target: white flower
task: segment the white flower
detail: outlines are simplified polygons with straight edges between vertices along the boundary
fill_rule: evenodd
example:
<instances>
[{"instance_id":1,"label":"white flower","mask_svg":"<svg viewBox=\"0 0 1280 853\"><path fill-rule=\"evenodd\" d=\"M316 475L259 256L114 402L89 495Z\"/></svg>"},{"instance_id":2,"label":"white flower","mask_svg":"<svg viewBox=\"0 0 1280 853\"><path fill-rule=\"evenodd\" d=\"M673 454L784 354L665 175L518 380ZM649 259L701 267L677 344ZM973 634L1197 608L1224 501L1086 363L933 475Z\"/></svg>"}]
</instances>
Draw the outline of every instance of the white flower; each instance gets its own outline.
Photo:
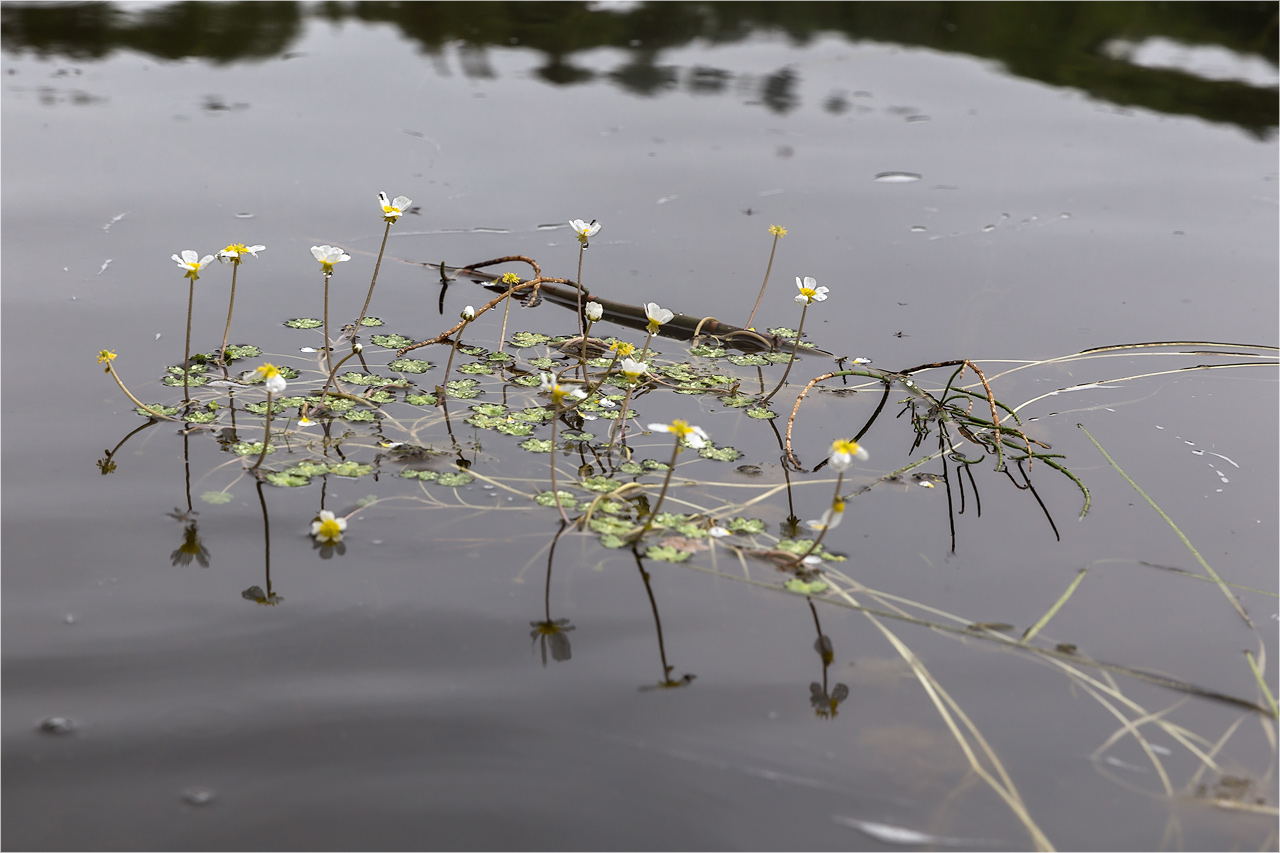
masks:
<instances>
[{"instance_id":1,"label":"white flower","mask_svg":"<svg viewBox=\"0 0 1280 853\"><path fill-rule=\"evenodd\" d=\"M576 219L569 222L570 227L574 230L579 240L585 248L588 244L588 239L598 233L601 227L594 219L589 224L580 219Z\"/></svg>"},{"instance_id":2,"label":"white flower","mask_svg":"<svg viewBox=\"0 0 1280 853\"><path fill-rule=\"evenodd\" d=\"M657 423L648 425L648 430L667 433L675 433L679 439L683 439L689 446L695 449L702 449L711 439L701 427L691 425L680 419L676 419L670 424Z\"/></svg>"},{"instance_id":3,"label":"white flower","mask_svg":"<svg viewBox=\"0 0 1280 853\"><path fill-rule=\"evenodd\" d=\"M263 385L268 392L274 394L280 394L286 390L287 384L278 367L269 363L265 363L256 369L252 375L256 378L264 379Z\"/></svg>"},{"instance_id":4,"label":"white flower","mask_svg":"<svg viewBox=\"0 0 1280 853\"><path fill-rule=\"evenodd\" d=\"M202 258L193 250L184 250L180 256L175 254L171 257L180 267L188 271L185 277L192 279L193 281L198 279L200 270L215 259L213 255L207 255Z\"/></svg>"},{"instance_id":5,"label":"white flower","mask_svg":"<svg viewBox=\"0 0 1280 853\"><path fill-rule=\"evenodd\" d=\"M311 426L316 423L305 416L300 416L296 423L298 427L303 428Z\"/></svg>"},{"instance_id":6,"label":"white flower","mask_svg":"<svg viewBox=\"0 0 1280 853\"><path fill-rule=\"evenodd\" d=\"M796 303L808 305L816 301L825 301L829 290L826 286L818 287L815 279L811 277L805 277L802 281L800 277L796 277L796 285L800 292L795 298Z\"/></svg>"},{"instance_id":7,"label":"white flower","mask_svg":"<svg viewBox=\"0 0 1280 853\"><path fill-rule=\"evenodd\" d=\"M335 263L350 261L350 255L340 248L325 244L311 247L312 254L322 265L323 271L327 274L332 273Z\"/></svg>"},{"instance_id":8,"label":"white flower","mask_svg":"<svg viewBox=\"0 0 1280 853\"><path fill-rule=\"evenodd\" d=\"M476 314L475 310L473 306L468 305L463 310L459 316L463 319L469 321L474 319Z\"/></svg>"},{"instance_id":9,"label":"white flower","mask_svg":"<svg viewBox=\"0 0 1280 853\"><path fill-rule=\"evenodd\" d=\"M708 535L714 538L722 538L731 535L730 531L722 526L716 525L708 529Z\"/></svg>"},{"instance_id":10,"label":"white flower","mask_svg":"<svg viewBox=\"0 0 1280 853\"><path fill-rule=\"evenodd\" d=\"M317 520L312 521L311 533L320 543L331 545L341 541L343 532L347 526L346 518L337 518L333 512L328 510L321 510Z\"/></svg>"},{"instance_id":11,"label":"white flower","mask_svg":"<svg viewBox=\"0 0 1280 853\"><path fill-rule=\"evenodd\" d=\"M585 307L584 313L589 321L596 322L600 320L603 314L603 307L600 303L593 301L589 301Z\"/></svg>"},{"instance_id":12,"label":"white flower","mask_svg":"<svg viewBox=\"0 0 1280 853\"><path fill-rule=\"evenodd\" d=\"M655 335L662 325L673 319L674 315L671 311L660 307L657 303L646 303L644 307L646 315L648 319L648 331Z\"/></svg>"},{"instance_id":13,"label":"white flower","mask_svg":"<svg viewBox=\"0 0 1280 853\"><path fill-rule=\"evenodd\" d=\"M852 466L854 459L865 460L869 458L867 451L855 442L850 440L838 439L831 446L830 466L838 472L843 472Z\"/></svg>"},{"instance_id":14,"label":"white flower","mask_svg":"<svg viewBox=\"0 0 1280 853\"><path fill-rule=\"evenodd\" d=\"M543 372L540 376L541 384L541 391L551 395L556 406L563 405L566 396L574 401L587 397L587 392L580 388L574 388L559 384L553 375Z\"/></svg>"},{"instance_id":15,"label":"white flower","mask_svg":"<svg viewBox=\"0 0 1280 853\"><path fill-rule=\"evenodd\" d=\"M389 201L386 192L379 192L379 200L383 213L385 221L393 223L406 212L412 202L409 198L402 196L398 196L393 201Z\"/></svg>"},{"instance_id":16,"label":"white flower","mask_svg":"<svg viewBox=\"0 0 1280 853\"><path fill-rule=\"evenodd\" d=\"M806 526L813 530L817 531L830 530L836 528L842 520L845 507L845 502L837 497L832 506L825 511L819 520L806 522Z\"/></svg>"},{"instance_id":17,"label":"white flower","mask_svg":"<svg viewBox=\"0 0 1280 853\"><path fill-rule=\"evenodd\" d=\"M638 362L628 357L622 360L621 367L623 374L632 382L647 373L647 364L643 362Z\"/></svg>"},{"instance_id":18,"label":"white flower","mask_svg":"<svg viewBox=\"0 0 1280 853\"><path fill-rule=\"evenodd\" d=\"M265 245L246 246L243 242L236 244L230 244L226 248L219 252L217 257L220 262L231 261L238 264L246 254L251 255L256 258L257 252L265 250Z\"/></svg>"}]
</instances>

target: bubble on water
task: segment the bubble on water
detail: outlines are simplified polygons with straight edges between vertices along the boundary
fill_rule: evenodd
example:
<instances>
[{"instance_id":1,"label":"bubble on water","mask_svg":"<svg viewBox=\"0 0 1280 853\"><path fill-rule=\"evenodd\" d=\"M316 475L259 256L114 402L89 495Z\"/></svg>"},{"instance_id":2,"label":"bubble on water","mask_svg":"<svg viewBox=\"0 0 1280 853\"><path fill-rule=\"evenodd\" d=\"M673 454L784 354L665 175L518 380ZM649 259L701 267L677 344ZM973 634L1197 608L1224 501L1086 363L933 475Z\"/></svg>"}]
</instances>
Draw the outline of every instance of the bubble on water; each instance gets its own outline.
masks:
<instances>
[{"instance_id":1,"label":"bubble on water","mask_svg":"<svg viewBox=\"0 0 1280 853\"><path fill-rule=\"evenodd\" d=\"M982 227L982 232L991 232L995 230L996 226L992 223Z\"/></svg>"},{"instance_id":2,"label":"bubble on water","mask_svg":"<svg viewBox=\"0 0 1280 853\"><path fill-rule=\"evenodd\" d=\"M235 218L240 219L251 219L255 217L255 214L247 212L235 213Z\"/></svg>"},{"instance_id":3,"label":"bubble on water","mask_svg":"<svg viewBox=\"0 0 1280 853\"><path fill-rule=\"evenodd\" d=\"M74 723L68 718L57 716L51 716L40 721L38 728L41 733L52 735L64 735L72 733L75 728Z\"/></svg>"},{"instance_id":4,"label":"bubble on water","mask_svg":"<svg viewBox=\"0 0 1280 853\"><path fill-rule=\"evenodd\" d=\"M183 790L181 795L183 800L190 805L201 806L209 804L214 800L216 795L214 791L201 787L191 787Z\"/></svg>"},{"instance_id":5,"label":"bubble on water","mask_svg":"<svg viewBox=\"0 0 1280 853\"><path fill-rule=\"evenodd\" d=\"M906 122L911 123L930 121L932 117L922 114L918 114L914 115L910 115L906 117Z\"/></svg>"},{"instance_id":6,"label":"bubble on water","mask_svg":"<svg viewBox=\"0 0 1280 853\"><path fill-rule=\"evenodd\" d=\"M63 617L63 622L68 625L74 624L77 620L75 614L68 613Z\"/></svg>"},{"instance_id":7,"label":"bubble on water","mask_svg":"<svg viewBox=\"0 0 1280 853\"><path fill-rule=\"evenodd\" d=\"M911 232L920 233L926 232L927 228L922 225L915 225L910 228Z\"/></svg>"},{"instance_id":8,"label":"bubble on water","mask_svg":"<svg viewBox=\"0 0 1280 853\"><path fill-rule=\"evenodd\" d=\"M898 171L891 171L875 174L874 181L885 183L902 183L915 182L921 180L923 176L921 174Z\"/></svg>"},{"instance_id":9,"label":"bubble on water","mask_svg":"<svg viewBox=\"0 0 1280 853\"><path fill-rule=\"evenodd\" d=\"M1072 219L1072 214L1068 212L1061 212L1060 215L1060 219Z\"/></svg>"}]
</instances>

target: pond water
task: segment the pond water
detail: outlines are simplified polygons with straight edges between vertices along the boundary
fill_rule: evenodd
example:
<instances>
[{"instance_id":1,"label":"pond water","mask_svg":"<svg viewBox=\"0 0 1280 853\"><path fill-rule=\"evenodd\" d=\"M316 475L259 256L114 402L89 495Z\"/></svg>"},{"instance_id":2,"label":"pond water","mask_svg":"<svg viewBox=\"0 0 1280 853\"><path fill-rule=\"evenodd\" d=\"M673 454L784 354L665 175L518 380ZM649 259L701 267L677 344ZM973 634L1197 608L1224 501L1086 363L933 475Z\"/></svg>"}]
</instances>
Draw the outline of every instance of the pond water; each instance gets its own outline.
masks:
<instances>
[{"instance_id":1,"label":"pond water","mask_svg":"<svg viewBox=\"0 0 1280 853\"><path fill-rule=\"evenodd\" d=\"M18 849L642 848L867 849L894 847L1276 849L1277 562L1277 42L1274 4L356 4L5 5L3 9L3 616L3 846ZM118 375L143 402L177 405L183 390L157 381L182 360L187 288L172 253L265 244L238 269L231 343L260 346L235 372L269 361L301 371L287 393L319 392L318 334L281 324L321 316L324 289L311 245L345 247L328 293L334 327L357 319L383 238L378 191L417 206L391 227L369 313L411 341L429 340L496 296L464 276L442 291L437 269L518 254L537 259L545 276L576 279L580 252L568 219L599 220L580 279L602 298L746 326L782 225L756 329L797 328L794 277L812 275L830 296L805 308L805 339L840 358L800 355L764 419L725 402L726 392L637 394L626 443L635 461L671 459L671 437L644 427L685 418L741 456L726 462L683 451L662 511L705 514L634 547L571 528L531 497L550 488L548 454L524 451L525 438L468 423L476 404L547 405L536 388L476 373L482 396L414 407L400 390L375 423L333 420L336 448L284 411L263 469L278 472L302 460L357 463L294 487L254 482L232 440L261 441L263 417L222 410L214 429L144 419L94 359L110 348ZM969 358L1026 426L1090 491L1089 513L1073 481L1035 459L1032 494L988 457L964 476L938 458L937 418L919 449L897 380L883 413L877 372ZM613 474L620 530L643 521L664 483L661 467L630 472L602 448L612 420L568 417L557 426L559 487L590 501L577 479ZM823 589L784 590L792 574L759 554L829 507L836 488L849 498L842 524L824 534ZM768 393L786 368L735 363L660 333L653 365L729 377L743 397ZM195 286L192 352L220 347L233 268L213 263ZM364 335L369 369L430 391L443 380L448 344L408 352L434 365L425 375L387 371L395 353ZM512 310L507 330L576 335L575 314L550 302ZM839 484L823 457L870 421L859 460ZM340 549L318 548L309 531L320 508L350 517ZM465 328L463 344L498 349L501 308ZM827 379L800 404L785 454L788 416L806 382L860 360L862 374ZM955 366L912 374L924 391L941 396ZM604 318L592 332L642 345L644 333ZM507 346L519 368L536 373L548 348ZM704 529L735 517L757 520L718 540ZM1017 643L1088 569L1049 623ZM394 441L439 451L406 463ZM192 397L227 403L226 390L203 387ZM970 369L955 383L983 394Z\"/></svg>"}]
</instances>

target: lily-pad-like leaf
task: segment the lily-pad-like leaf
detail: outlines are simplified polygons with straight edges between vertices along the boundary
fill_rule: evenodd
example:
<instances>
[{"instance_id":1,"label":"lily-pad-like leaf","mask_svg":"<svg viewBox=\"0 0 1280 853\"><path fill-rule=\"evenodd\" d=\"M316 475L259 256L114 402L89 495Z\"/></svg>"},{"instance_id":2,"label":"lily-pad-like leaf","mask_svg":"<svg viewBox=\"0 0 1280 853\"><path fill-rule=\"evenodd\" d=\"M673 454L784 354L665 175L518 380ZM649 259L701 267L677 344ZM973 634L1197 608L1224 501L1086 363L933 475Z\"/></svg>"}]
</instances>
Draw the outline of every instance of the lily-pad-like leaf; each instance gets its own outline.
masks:
<instances>
[{"instance_id":1,"label":"lily-pad-like leaf","mask_svg":"<svg viewBox=\"0 0 1280 853\"><path fill-rule=\"evenodd\" d=\"M596 438L594 434L584 432L578 433L565 432L561 434L561 438L567 442L589 442Z\"/></svg>"},{"instance_id":2,"label":"lily-pad-like leaf","mask_svg":"<svg viewBox=\"0 0 1280 853\"><path fill-rule=\"evenodd\" d=\"M510 343L517 348L528 348L549 342L552 338L544 334L524 331L519 331L512 336Z\"/></svg>"},{"instance_id":3,"label":"lily-pad-like leaf","mask_svg":"<svg viewBox=\"0 0 1280 853\"><path fill-rule=\"evenodd\" d=\"M384 325L384 321L379 318L375 317L366 317L361 321L361 325L367 327L376 327Z\"/></svg>"},{"instance_id":4,"label":"lily-pad-like leaf","mask_svg":"<svg viewBox=\"0 0 1280 853\"><path fill-rule=\"evenodd\" d=\"M447 382L445 386L446 395L458 399L470 399L479 395L482 391L477 388L477 380L469 379L457 380Z\"/></svg>"},{"instance_id":5,"label":"lily-pad-like leaf","mask_svg":"<svg viewBox=\"0 0 1280 853\"><path fill-rule=\"evenodd\" d=\"M541 370L549 370L553 369L555 365L555 361L548 357L538 357L534 358L528 359L528 364Z\"/></svg>"},{"instance_id":6,"label":"lily-pad-like leaf","mask_svg":"<svg viewBox=\"0 0 1280 853\"><path fill-rule=\"evenodd\" d=\"M258 455L262 453L263 445L262 441L251 442L243 441L233 443L230 447L231 451L236 454L242 456ZM273 445L266 450L268 455L273 454L277 448Z\"/></svg>"},{"instance_id":7,"label":"lily-pad-like leaf","mask_svg":"<svg viewBox=\"0 0 1280 853\"><path fill-rule=\"evenodd\" d=\"M743 366L762 366L771 363L759 353L751 353L749 354L737 354L729 356L725 359L736 365Z\"/></svg>"},{"instance_id":8,"label":"lily-pad-like leaf","mask_svg":"<svg viewBox=\"0 0 1280 853\"><path fill-rule=\"evenodd\" d=\"M355 401L340 397L329 396L327 400L327 406L332 413L341 413L349 410L357 405ZM313 405L317 405L321 403L321 398L318 396L310 396L305 399Z\"/></svg>"},{"instance_id":9,"label":"lily-pad-like leaf","mask_svg":"<svg viewBox=\"0 0 1280 853\"><path fill-rule=\"evenodd\" d=\"M601 546L610 549L619 549L627 546L629 542L615 534L602 534L598 541Z\"/></svg>"},{"instance_id":10,"label":"lily-pad-like leaf","mask_svg":"<svg viewBox=\"0 0 1280 853\"><path fill-rule=\"evenodd\" d=\"M530 438L520 444L521 448L529 452L540 453L550 453L553 448L553 443L549 440Z\"/></svg>"},{"instance_id":11,"label":"lily-pad-like leaf","mask_svg":"<svg viewBox=\"0 0 1280 853\"><path fill-rule=\"evenodd\" d=\"M259 347L251 345L227 345L226 350L227 361L231 361L249 358L255 358L261 355L262 351ZM284 369L282 369L280 374L284 375ZM297 375L295 370L294 376ZM285 376L286 379L291 377Z\"/></svg>"},{"instance_id":12,"label":"lily-pad-like leaf","mask_svg":"<svg viewBox=\"0 0 1280 853\"><path fill-rule=\"evenodd\" d=\"M487 361L494 363L501 363L514 362L515 358L510 354L503 352L491 352L486 357Z\"/></svg>"},{"instance_id":13,"label":"lily-pad-like leaf","mask_svg":"<svg viewBox=\"0 0 1280 853\"><path fill-rule=\"evenodd\" d=\"M394 394L384 389L378 389L370 392L365 395L365 399L378 403L387 403L394 402L396 398Z\"/></svg>"},{"instance_id":14,"label":"lily-pad-like leaf","mask_svg":"<svg viewBox=\"0 0 1280 853\"><path fill-rule=\"evenodd\" d=\"M515 384L527 387L536 387L540 385L540 376L529 374L512 378L511 381Z\"/></svg>"},{"instance_id":15,"label":"lily-pad-like leaf","mask_svg":"<svg viewBox=\"0 0 1280 853\"><path fill-rule=\"evenodd\" d=\"M688 560L691 555L690 552L679 550L669 546L662 545L648 547L644 555L646 558L673 563L678 563Z\"/></svg>"},{"instance_id":16,"label":"lily-pad-like leaf","mask_svg":"<svg viewBox=\"0 0 1280 853\"><path fill-rule=\"evenodd\" d=\"M728 462L734 461L743 455L734 448L730 446L722 447L715 447L708 444L699 450L699 456L712 460Z\"/></svg>"},{"instance_id":17,"label":"lily-pad-like leaf","mask_svg":"<svg viewBox=\"0 0 1280 853\"><path fill-rule=\"evenodd\" d=\"M538 406L530 406L520 411L512 413L512 416L518 420L527 421L531 423L537 423L548 422L554 418L554 412L550 407Z\"/></svg>"},{"instance_id":18,"label":"lily-pad-like leaf","mask_svg":"<svg viewBox=\"0 0 1280 853\"><path fill-rule=\"evenodd\" d=\"M208 365L201 363L194 363L185 371L193 375L206 373L208 369ZM183 367L176 365L171 365L166 368L168 372L181 377L184 371Z\"/></svg>"},{"instance_id":19,"label":"lily-pad-like leaf","mask_svg":"<svg viewBox=\"0 0 1280 853\"><path fill-rule=\"evenodd\" d=\"M363 464L352 461L345 461L329 464L328 469L329 473L339 476L346 477L358 477L367 475L373 473L373 465L367 464Z\"/></svg>"},{"instance_id":20,"label":"lily-pad-like leaf","mask_svg":"<svg viewBox=\"0 0 1280 853\"><path fill-rule=\"evenodd\" d=\"M283 322L286 327L297 329L313 329L320 328L324 325L322 320L311 318L295 318Z\"/></svg>"},{"instance_id":21,"label":"lily-pad-like leaf","mask_svg":"<svg viewBox=\"0 0 1280 853\"><path fill-rule=\"evenodd\" d=\"M379 376L352 371L349 371L338 377L340 381L350 384L368 386L391 384L394 380Z\"/></svg>"},{"instance_id":22,"label":"lily-pad-like leaf","mask_svg":"<svg viewBox=\"0 0 1280 853\"><path fill-rule=\"evenodd\" d=\"M459 346L458 350L466 355L475 356L483 356L488 352L485 348L471 345L466 345L464 346Z\"/></svg>"},{"instance_id":23,"label":"lily-pad-like leaf","mask_svg":"<svg viewBox=\"0 0 1280 853\"><path fill-rule=\"evenodd\" d=\"M204 385L208 382L208 377L203 375L199 375L193 372L187 377L187 387L196 387ZM171 374L163 377L162 382L164 385L172 387L183 387L184 383L183 378L180 374L175 376Z\"/></svg>"},{"instance_id":24,"label":"lily-pad-like leaf","mask_svg":"<svg viewBox=\"0 0 1280 853\"><path fill-rule=\"evenodd\" d=\"M723 523L724 527L735 533L748 534L759 534L764 532L766 526L763 520L754 518L749 519L740 517L735 517Z\"/></svg>"},{"instance_id":25,"label":"lily-pad-like leaf","mask_svg":"<svg viewBox=\"0 0 1280 853\"><path fill-rule=\"evenodd\" d=\"M786 327L777 327L775 328L769 328L767 331L771 334L787 340L794 340L797 335L797 331Z\"/></svg>"},{"instance_id":26,"label":"lily-pad-like leaf","mask_svg":"<svg viewBox=\"0 0 1280 853\"><path fill-rule=\"evenodd\" d=\"M716 358L725 356L726 352L726 348L704 344L698 344L690 349L690 354L696 356L710 358Z\"/></svg>"},{"instance_id":27,"label":"lily-pad-like leaf","mask_svg":"<svg viewBox=\"0 0 1280 853\"><path fill-rule=\"evenodd\" d=\"M654 519L656 525L676 531L689 538L702 538L708 534L698 523L693 521L686 514L670 513L663 512L657 515Z\"/></svg>"},{"instance_id":28,"label":"lily-pad-like leaf","mask_svg":"<svg viewBox=\"0 0 1280 853\"><path fill-rule=\"evenodd\" d=\"M466 472L446 472L440 474L436 481L442 486L457 487L467 485L474 481L475 477L471 474Z\"/></svg>"},{"instance_id":29,"label":"lily-pad-like leaf","mask_svg":"<svg viewBox=\"0 0 1280 853\"><path fill-rule=\"evenodd\" d=\"M285 470L284 472L294 476L304 477L309 478L326 474L329 470L328 464L321 462L307 461L303 461Z\"/></svg>"},{"instance_id":30,"label":"lily-pad-like leaf","mask_svg":"<svg viewBox=\"0 0 1280 853\"><path fill-rule=\"evenodd\" d=\"M428 470L415 470L407 469L400 472L399 476L403 478L412 479L418 479L429 482L437 480L440 475L439 472Z\"/></svg>"},{"instance_id":31,"label":"lily-pad-like leaf","mask_svg":"<svg viewBox=\"0 0 1280 853\"><path fill-rule=\"evenodd\" d=\"M478 414L492 417L505 416L508 408L503 404L489 403L471 405L470 409Z\"/></svg>"},{"instance_id":32,"label":"lily-pad-like leaf","mask_svg":"<svg viewBox=\"0 0 1280 853\"><path fill-rule=\"evenodd\" d=\"M813 544L813 540L803 539L799 540L783 539L776 544L775 548L798 556L808 553L810 548ZM846 560L845 556L834 554L828 551L821 543L812 554L827 562L842 562Z\"/></svg>"},{"instance_id":33,"label":"lily-pad-like leaf","mask_svg":"<svg viewBox=\"0 0 1280 853\"><path fill-rule=\"evenodd\" d=\"M342 418L350 422L365 423L373 422L377 420L377 415L371 410L364 408L354 408L343 414Z\"/></svg>"},{"instance_id":34,"label":"lily-pad-like leaf","mask_svg":"<svg viewBox=\"0 0 1280 853\"><path fill-rule=\"evenodd\" d=\"M201 500L212 505L217 505L229 503L232 499L232 495L222 491L206 491L201 496Z\"/></svg>"},{"instance_id":35,"label":"lily-pad-like leaf","mask_svg":"<svg viewBox=\"0 0 1280 853\"><path fill-rule=\"evenodd\" d=\"M378 346L390 349L399 349L413 343L413 340L400 334L375 334L370 337L371 342Z\"/></svg>"},{"instance_id":36,"label":"lily-pad-like leaf","mask_svg":"<svg viewBox=\"0 0 1280 853\"><path fill-rule=\"evenodd\" d=\"M746 408L753 405L757 397L739 393L720 397L719 399L721 403L730 408Z\"/></svg>"},{"instance_id":37,"label":"lily-pad-like leaf","mask_svg":"<svg viewBox=\"0 0 1280 853\"><path fill-rule=\"evenodd\" d=\"M163 415L170 416L176 416L180 408L175 407L165 406L161 404L152 403L147 405L155 411ZM135 410L142 416L150 418L153 415L140 407L135 407Z\"/></svg>"},{"instance_id":38,"label":"lily-pad-like leaf","mask_svg":"<svg viewBox=\"0 0 1280 853\"><path fill-rule=\"evenodd\" d=\"M404 373L419 374L424 373L433 366L430 362L418 359L403 358L399 358L390 362L386 367L390 370Z\"/></svg>"},{"instance_id":39,"label":"lily-pad-like leaf","mask_svg":"<svg viewBox=\"0 0 1280 853\"><path fill-rule=\"evenodd\" d=\"M207 424L212 423L217 420L219 414L217 410L206 410L204 411L191 411L184 416L184 420L188 423L197 424Z\"/></svg>"},{"instance_id":40,"label":"lily-pad-like leaf","mask_svg":"<svg viewBox=\"0 0 1280 853\"><path fill-rule=\"evenodd\" d=\"M437 405L438 401L436 395L428 393L426 394L407 394L404 402L417 406L432 406Z\"/></svg>"},{"instance_id":41,"label":"lily-pad-like leaf","mask_svg":"<svg viewBox=\"0 0 1280 853\"><path fill-rule=\"evenodd\" d=\"M611 492L620 487L624 484L602 475L585 478L579 485L589 490L602 493L606 493Z\"/></svg>"},{"instance_id":42,"label":"lily-pad-like leaf","mask_svg":"<svg viewBox=\"0 0 1280 853\"><path fill-rule=\"evenodd\" d=\"M757 419L770 419L778 417L775 413L766 408L760 407L747 408L746 413L749 417Z\"/></svg>"},{"instance_id":43,"label":"lily-pad-like leaf","mask_svg":"<svg viewBox=\"0 0 1280 853\"><path fill-rule=\"evenodd\" d=\"M493 375L497 369L490 364L483 362L474 362L459 365L457 369L461 373L473 375Z\"/></svg>"},{"instance_id":44,"label":"lily-pad-like leaf","mask_svg":"<svg viewBox=\"0 0 1280 853\"><path fill-rule=\"evenodd\" d=\"M264 475L264 479L270 484L281 487L301 487L309 484L309 478L290 474L286 472L270 472Z\"/></svg>"},{"instance_id":45,"label":"lily-pad-like leaf","mask_svg":"<svg viewBox=\"0 0 1280 853\"><path fill-rule=\"evenodd\" d=\"M633 526L632 522L610 516L594 516L589 523L590 529L601 534L610 534L620 536L630 532Z\"/></svg>"},{"instance_id":46,"label":"lily-pad-like leaf","mask_svg":"<svg viewBox=\"0 0 1280 853\"><path fill-rule=\"evenodd\" d=\"M534 428L531 424L515 421L504 421L494 428L501 433L514 436L527 436L532 434Z\"/></svg>"},{"instance_id":47,"label":"lily-pad-like leaf","mask_svg":"<svg viewBox=\"0 0 1280 853\"><path fill-rule=\"evenodd\" d=\"M794 578L787 580L784 584L784 588L790 591L798 594L807 595L817 594L823 592L828 589L828 584L820 580L809 581L807 582L798 578Z\"/></svg>"},{"instance_id":48,"label":"lily-pad-like leaf","mask_svg":"<svg viewBox=\"0 0 1280 853\"><path fill-rule=\"evenodd\" d=\"M557 493L560 499L560 503L566 510L578 507L578 502L571 493L560 489ZM544 507L552 507L556 506L556 502L555 498L550 491L545 491L540 493L534 498L535 502Z\"/></svg>"}]
</instances>

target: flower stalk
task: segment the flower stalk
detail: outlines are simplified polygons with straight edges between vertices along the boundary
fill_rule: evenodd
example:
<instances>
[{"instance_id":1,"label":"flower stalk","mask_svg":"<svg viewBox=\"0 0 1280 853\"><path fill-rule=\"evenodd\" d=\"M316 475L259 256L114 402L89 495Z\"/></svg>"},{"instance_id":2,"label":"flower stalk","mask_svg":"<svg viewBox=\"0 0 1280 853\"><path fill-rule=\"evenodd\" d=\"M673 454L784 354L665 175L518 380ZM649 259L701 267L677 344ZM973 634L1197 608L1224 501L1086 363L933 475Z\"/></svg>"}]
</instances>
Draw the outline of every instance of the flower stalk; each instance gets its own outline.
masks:
<instances>
[{"instance_id":1,"label":"flower stalk","mask_svg":"<svg viewBox=\"0 0 1280 853\"><path fill-rule=\"evenodd\" d=\"M760 304L766 289L769 278L774 257L779 239L787 234L787 230L783 227L775 225L770 225L768 231L774 238L769 259L764 278L758 297L744 328L751 329L755 314Z\"/></svg>"}]
</instances>

